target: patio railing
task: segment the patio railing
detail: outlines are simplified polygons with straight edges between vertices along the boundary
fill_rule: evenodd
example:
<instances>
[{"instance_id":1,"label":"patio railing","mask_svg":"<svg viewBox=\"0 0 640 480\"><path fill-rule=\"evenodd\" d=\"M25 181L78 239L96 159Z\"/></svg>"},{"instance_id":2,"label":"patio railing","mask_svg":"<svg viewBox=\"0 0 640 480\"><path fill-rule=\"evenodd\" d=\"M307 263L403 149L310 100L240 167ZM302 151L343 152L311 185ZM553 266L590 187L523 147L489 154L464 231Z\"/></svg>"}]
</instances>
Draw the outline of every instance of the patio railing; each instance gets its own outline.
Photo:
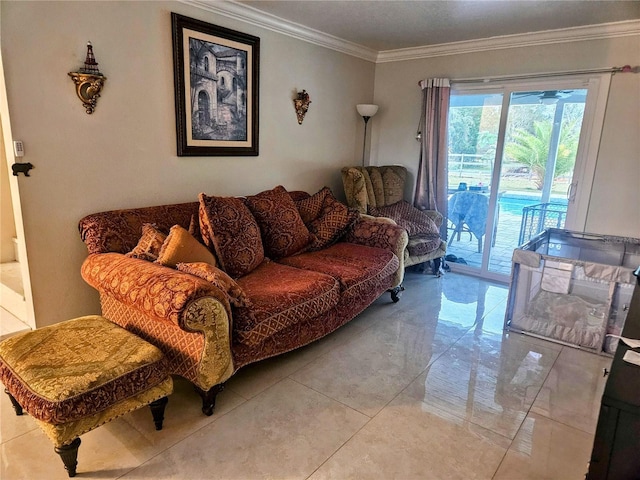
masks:
<instances>
[{"instance_id":1,"label":"patio railing","mask_svg":"<svg viewBox=\"0 0 640 480\"><path fill-rule=\"evenodd\" d=\"M452 174L457 173L460 177L466 171L470 171L475 172L480 171L484 172L487 171L491 172L491 163L484 155L470 154L454 154L450 153L448 156L448 163L449 173Z\"/></svg>"}]
</instances>

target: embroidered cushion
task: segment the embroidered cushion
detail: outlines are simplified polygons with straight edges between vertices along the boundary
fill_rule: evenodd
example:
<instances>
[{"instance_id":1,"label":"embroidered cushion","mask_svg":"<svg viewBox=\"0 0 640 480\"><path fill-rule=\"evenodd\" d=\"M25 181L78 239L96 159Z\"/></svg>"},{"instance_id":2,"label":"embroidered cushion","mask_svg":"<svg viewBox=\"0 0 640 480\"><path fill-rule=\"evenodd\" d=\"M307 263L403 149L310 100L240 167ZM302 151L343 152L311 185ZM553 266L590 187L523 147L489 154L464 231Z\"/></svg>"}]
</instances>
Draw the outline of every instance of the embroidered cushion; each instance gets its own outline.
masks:
<instances>
[{"instance_id":1,"label":"embroidered cushion","mask_svg":"<svg viewBox=\"0 0 640 480\"><path fill-rule=\"evenodd\" d=\"M398 269L399 261L395 255L389 250L344 242L341 242L316 252L305 253L280 260L281 263L304 270L323 273L331 276L339 282L343 292L354 287L358 287L364 283L372 281L378 282L392 274Z\"/></svg>"},{"instance_id":2,"label":"embroidered cushion","mask_svg":"<svg viewBox=\"0 0 640 480\"><path fill-rule=\"evenodd\" d=\"M216 266L216 260L212 253L205 246L199 242L185 229L179 225L174 225L171 229L169 234L166 238L159 253L156 263L175 268L178 263L185 262L204 262Z\"/></svg>"},{"instance_id":3,"label":"embroidered cushion","mask_svg":"<svg viewBox=\"0 0 640 480\"><path fill-rule=\"evenodd\" d=\"M309 250L314 251L322 249L338 241L357 220L360 217L358 211L350 208L336 200L331 191L328 187L324 187L321 191L307 199L296 202L296 204L303 213L301 217L309 222L305 224L314 237L310 245Z\"/></svg>"},{"instance_id":4,"label":"embroidered cushion","mask_svg":"<svg viewBox=\"0 0 640 480\"><path fill-rule=\"evenodd\" d=\"M202 237L200 230L199 219L198 213L191 216L191 217L188 229L188 232L197 240L201 243L204 243Z\"/></svg>"},{"instance_id":5,"label":"embroidered cushion","mask_svg":"<svg viewBox=\"0 0 640 480\"><path fill-rule=\"evenodd\" d=\"M246 204L260 227L265 254L268 258L277 259L293 255L304 249L312 239L308 229L303 222L294 202L284 187L279 186L273 189L246 198Z\"/></svg>"},{"instance_id":6,"label":"embroidered cushion","mask_svg":"<svg viewBox=\"0 0 640 480\"><path fill-rule=\"evenodd\" d=\"M200 201L199 214L201 235L206 245L215 252L217 258L223 270L233 278L238 278L254 270L264 259L264 250L259 227L255 219L242 199L231 197L220 197L208 196L202 193L198 196Z\"/></svg>"},{"instance_id":7,"label":"embroidered cushion","mask_svg":"<svg viewBox=\"0 0 640 480\"><path fill-rule=\"evenodd\" d=\"M234 280L221 270L210 264L202 262L194 262L192 263L178 263L176 268L180 271L197 276L213 284L218 288L227 294L228 298L232 305L239 307L244 307L249 305L244 291Z\"/></svg>"},{"instance_id":8,"label":"embroidered cushion","mask_svg":"<svg viewBox=\"0 0 640 480\"><path fill-rule=\"evenodd\" d=\"M294 201L295 202L299 200L305 199L311 196L309 194L308 192L297 190L293 190L295 191L288 191L288 192L290 196Z\"/></svg>"},{"instance_id":9,"label":"embroidered cushion","mask_svg":"<svg viewBox=\"0 0 640 480\"><path fill-rule=\"evenodd\" d=\"M294 202L305 225L307 225L318 217L322 209L324 200L330 190L328 187L325 187L313 195L298 199L294 198Z\"/></svg>"},{"instance_id":10,"label":"embroidered cushion","mask_svg":"<svg viewBox=\"0 0 640 480\"><path fill-rule=\"evenodd\" d=\"M142 235L134 249L125 255L132 258L136 258L153 262L157 260L159 254L167 235L159 231L156 226L145 222L142 227Z\"/></svg>"},{"instance_id":11,"label":"embroidered cushion","mask_svg":"<svg viewBox=\"0 0 640 480\"><path fill-rule=\"evenodd\" d=\"M309 318L313 318L326 313L336 306L340 298L340 288L338 282L330 276L322 273L298 269L275 262L266 261L250 273L237 281L247 294L252 308L235 308L233 314L234 341L253 348L279 332L293 325L306 322Z\"/></svg>"},{"instance_id":12,"label":"embroidered cushion","mask_svg":"<svg viewBox=\"0 0 640 480\"><path fill-rule=\"evenodd\" d=\"M427 215L407 202L403 200L390 205L379 207L369 207L369 213L374 216L379 217L387 217L393 219L401 227L406 229L409 236L413 236L419 234L439 237L440 233L438 228L434 221Z\"/></svg>"}]
</instances>

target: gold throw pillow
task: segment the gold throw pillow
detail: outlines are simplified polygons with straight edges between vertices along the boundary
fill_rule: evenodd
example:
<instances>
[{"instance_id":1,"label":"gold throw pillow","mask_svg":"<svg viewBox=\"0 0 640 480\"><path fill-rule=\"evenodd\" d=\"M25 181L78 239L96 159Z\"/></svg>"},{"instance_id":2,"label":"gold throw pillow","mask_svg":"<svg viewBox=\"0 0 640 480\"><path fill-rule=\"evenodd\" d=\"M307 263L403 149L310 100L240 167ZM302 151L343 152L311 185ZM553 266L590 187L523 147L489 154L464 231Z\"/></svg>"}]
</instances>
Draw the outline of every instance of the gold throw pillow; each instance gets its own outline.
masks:
<instances>
[{"instance_id":1,"label":"gold throw pillow","mask_svg":"<svg viewBox=\"0 0 640 480\"><path fill-rule=\"evenodd\" d=\"M156 262L166 266L175 268L178 263L182 263L203 262L215 266L217 265L215 257L204 245L199 242L185 229L179 225L174 225L171 229L169 234L163 244Z\"/></svg>"}]
</instances>

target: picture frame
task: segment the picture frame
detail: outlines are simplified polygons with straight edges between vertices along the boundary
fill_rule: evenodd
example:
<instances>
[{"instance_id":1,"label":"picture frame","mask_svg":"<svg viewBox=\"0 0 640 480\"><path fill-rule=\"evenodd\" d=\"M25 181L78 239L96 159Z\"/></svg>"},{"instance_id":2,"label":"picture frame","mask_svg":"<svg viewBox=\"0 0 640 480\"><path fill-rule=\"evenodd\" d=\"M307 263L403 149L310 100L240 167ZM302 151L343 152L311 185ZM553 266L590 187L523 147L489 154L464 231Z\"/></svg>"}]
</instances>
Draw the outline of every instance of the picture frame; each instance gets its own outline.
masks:
<instances>
[{"instance_id":1,"label":"picture frame","mask_svg":"<svg viewBox=\"0 0 640 480\"><path fill-rule=\"evenodd\" d=\"M259 152L258 144L259 110L259 70L260 38L173 13L172 20L177 148L177 156L257 156Z\"/></svg>"}]
</instances>

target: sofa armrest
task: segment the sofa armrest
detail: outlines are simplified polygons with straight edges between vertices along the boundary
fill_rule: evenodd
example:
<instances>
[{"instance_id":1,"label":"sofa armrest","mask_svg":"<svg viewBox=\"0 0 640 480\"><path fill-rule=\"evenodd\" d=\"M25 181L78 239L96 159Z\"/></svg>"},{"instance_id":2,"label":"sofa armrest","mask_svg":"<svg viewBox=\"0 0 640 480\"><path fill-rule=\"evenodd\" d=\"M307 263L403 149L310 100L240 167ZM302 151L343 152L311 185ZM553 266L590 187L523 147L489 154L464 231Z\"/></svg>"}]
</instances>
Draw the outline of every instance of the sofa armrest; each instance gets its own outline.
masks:
<instances>
[{"instance_id":1,"label":"sofa armrest","mask_svg":"<svg viewBox=\"0 0 640 480\"><path fill-rule=\"evenodd\" d=\"M361 215L360 218L344 238L344 241L368 246L381 248L389 250L398 257L400 264L393 281L393 287L399 286L402 282L404 275L404 252L408 242L408 235L405 229L400 227L391 219L384 217L372 217L368 215Z\"/></svg>"},{"instance_id":2,"label":"sofa armrest","mask_svg":"<svg viewBox=\"0 0 640 480\"><path fill-rule=\"evenodd\" d=\"M408 242L408 237L405 229L400 227L391 219L384 217L374 217L367 215L361 215L359 219L343 239L348 242L374 247L382 248L390 250L397 255L403 252Z\"/></svg>"},{"instance_id":3,"label":"sofa armrest","mask_svg":"<svg viewBox=\"0 0 640 480\"><path fill-rule=\"evenodd\" d=\"M433 210L423 210L422 212L433 220L437 227L439 228L442 226L443 220L443 215L437 211Z\"/></svg>"},{"instance_id":4,"label":"sofa armrest","mask_svg":"<svg viewBox=\"0 0 640 480\"><path fill-rule=\"evenodd\" d=\"M90 254L83 263L81 272L84 280L99 291L101 295L105 295L138 311L148 317L164 321L171 321L186 331L193 331L193 314L188 314L188 308L194 302L202 298L212 297L223 305L228 317L231 318L231 309L226 293L205 280L161 265L133 258L117 253Z\"/></svg>"},{"instance_id":5,"label":"sofa armrest","mask_svg":"<svg viewBox=\"0 0 640 480\"><path fill-rule=\"evenodd\" d=\"M164 351L170 365L171 373L183 376L205 391L227 380L235 370L231 349L232 323L231 307L225 292L201 278L147 261L131 258L119 253L90 254L82 266L82 277L100 293L102 308L105 317L156 345Z\"/></svg>"}]
</instances>

